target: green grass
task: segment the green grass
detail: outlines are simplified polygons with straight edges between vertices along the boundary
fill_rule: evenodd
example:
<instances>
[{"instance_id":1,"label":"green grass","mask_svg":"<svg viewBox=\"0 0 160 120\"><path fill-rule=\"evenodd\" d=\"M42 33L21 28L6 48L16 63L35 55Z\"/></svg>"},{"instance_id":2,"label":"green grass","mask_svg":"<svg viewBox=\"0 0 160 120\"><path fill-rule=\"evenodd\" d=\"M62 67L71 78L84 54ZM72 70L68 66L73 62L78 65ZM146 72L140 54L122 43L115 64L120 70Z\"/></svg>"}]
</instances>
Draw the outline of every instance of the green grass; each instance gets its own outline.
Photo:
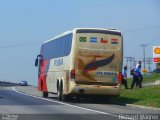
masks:
<instances>
[{"instance_id":1,"label":"green grass","mask_svg":"<svg viewBox=\"0 0 160 120\"><path fill-rule=\"evenodd\" d=\"M112 99L119 102L124 103L133 104L147 106L151 107L155 107L160 108L160 85L156 85L158 86L152 86L140 88L129 89L127 90L123 89L120 96L118 97L113 97L110 99Z\"/></svg>"},{"instance_id":2,"label":"green grass","mask_svg":"<svg viewBox=\"0 0 160 120\"><path fill-rule=\"evenodd\" d=\"M125 90L123 85L122 88L121 95L118 97L113 97L114 100L124 103L140 105L153 107L157 107L160 108L160 85L156 85L158 86L151 86L140 88L136 88L135 85L133 89L131 89ZM144 76L143 83L147 83L157 81L155 80L160 80L160 74L158 73L153 73L149 74L145 74ZM127 79L128 87L130 88L132 81L133 78L129 78Z\"/></svg>"},{"instance_id":3,"label":"green grass","mask_svg":"<svg viewBox=\"0 0 160 120\"><path fill-rule=\"evenodd\" d=\"M145 73L143 82L147 83L148 82L153 82L157 80L160 80L160 73L154 73L154 72L150 74L146 74Z\"/></svg>"}]
</instances>

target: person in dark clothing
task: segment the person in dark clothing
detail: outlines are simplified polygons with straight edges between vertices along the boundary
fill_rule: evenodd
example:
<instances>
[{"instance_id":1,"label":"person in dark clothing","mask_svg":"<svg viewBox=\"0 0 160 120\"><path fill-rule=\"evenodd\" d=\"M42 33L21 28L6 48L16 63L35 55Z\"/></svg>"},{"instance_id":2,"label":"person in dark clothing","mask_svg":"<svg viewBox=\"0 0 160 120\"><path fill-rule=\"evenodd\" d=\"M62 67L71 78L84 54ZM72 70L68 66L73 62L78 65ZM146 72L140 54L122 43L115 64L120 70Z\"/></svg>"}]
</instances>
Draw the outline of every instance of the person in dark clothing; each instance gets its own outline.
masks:
<instances>
[{"instance_id":1,"label":"person in dark clothing","mask_svg":"<svg viewBox=\"0 0 160 120\"><path fill-rule=\"evenodd\" d=\"M136 87L140 86L139 87L139 88L143 88L142 87L143 76L140 71L141 67L141 62L140 60L136 66L137 69L139 65L139 70L138 81L136 83Z\"/></svg>"},{"instance_id":2,"label":"person in dark clothing","mask_svg":"<svg viewBox=\"0 0 160 120\"><path fill-rule=\"evenodd\" d=\"M136 68L134 70L133 80L131 86L131 88L132 90L136 82L136 86L138 86L139 85L140 87L140 81L139 77L140 75L140 71L141 65L140 65L136 66Z\"/></svg>"},{"instance_id":3,"label":"person in dark clothing","mask_svg":"<svg viewBox=\"0 0 160 120\"><path fill-rule=\"evenodd\" d=\"M124 66L123 70L122 71L122 83L125 87L125 89L129 89L127 85L127 80L126 82L127 74L127 66Z\"/></svg>"},{"instance_id":4,"label":"person in dark clothing","mask_svg":"<svg viewBox=\"0 0 160 120\"><path fill-rule=\"evenodd\" d=\"M142 76L141 72L139 72L139 74L138 79L139 79L137 83L136 82L136 87L140 86L138 87L141 88L142 88L143 74Z\"/></svg>"}]
</instances>

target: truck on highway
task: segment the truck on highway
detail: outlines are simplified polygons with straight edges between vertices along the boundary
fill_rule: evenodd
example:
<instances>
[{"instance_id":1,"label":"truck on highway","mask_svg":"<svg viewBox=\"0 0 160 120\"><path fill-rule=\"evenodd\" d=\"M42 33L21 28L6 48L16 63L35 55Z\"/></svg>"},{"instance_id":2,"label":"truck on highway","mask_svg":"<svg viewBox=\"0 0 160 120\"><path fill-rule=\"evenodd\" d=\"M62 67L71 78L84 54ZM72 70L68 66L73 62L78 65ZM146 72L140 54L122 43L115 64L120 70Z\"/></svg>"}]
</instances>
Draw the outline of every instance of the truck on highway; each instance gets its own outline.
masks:
<instances>
[{"instance_id":1,"label":"truck on highway","mask_svg":"<svg viewBox=\"0 0 160 120\"><path fill-rule=\"evenodd\" d=\"M59 35L47 41L42 44L40 53L37 57L35 61L35 66L38 66L38 88L42 93L43 97L48 97L48 93L53 93L57 94L58 100L62 101L75 96L80 97L78 96L99 95L108 96L113 95L111 96L116 96L120 95L120 89L122 77L121 73L123 61L123 39L122 35L120 31L115 29L90 28L76 28L71 31L66 32Z\"/></svg>"}]
</instances>

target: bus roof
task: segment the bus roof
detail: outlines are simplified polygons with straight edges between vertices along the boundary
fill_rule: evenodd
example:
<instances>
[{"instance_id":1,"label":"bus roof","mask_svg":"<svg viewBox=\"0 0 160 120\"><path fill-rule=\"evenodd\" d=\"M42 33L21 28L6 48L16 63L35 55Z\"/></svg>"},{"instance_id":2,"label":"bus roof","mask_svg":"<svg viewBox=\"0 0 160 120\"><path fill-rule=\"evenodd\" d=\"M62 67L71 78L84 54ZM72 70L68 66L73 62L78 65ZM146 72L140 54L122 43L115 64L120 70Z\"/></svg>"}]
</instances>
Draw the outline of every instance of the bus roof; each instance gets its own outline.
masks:
<instances>
[{"instance_id":1,"label":"bus roof","mask_svg":"<svg viewBox=\"0 0 160 120\"><path fill-rule=\"evenodd\" d=\"M76 28L70 31L67 31L59 35L57 35L54 37L42 43L44 44L54 40L60 37L62 37L68 34L70 34L74 32L76 32L81 33L85 31L85 32L89 31L93 31L91 32L100 30L102 31L106 31L110 32L108 31L121 34L122 33L118 30L113 28L105 28L107 29L103 28Z\"/></svg>"}]
</instances>

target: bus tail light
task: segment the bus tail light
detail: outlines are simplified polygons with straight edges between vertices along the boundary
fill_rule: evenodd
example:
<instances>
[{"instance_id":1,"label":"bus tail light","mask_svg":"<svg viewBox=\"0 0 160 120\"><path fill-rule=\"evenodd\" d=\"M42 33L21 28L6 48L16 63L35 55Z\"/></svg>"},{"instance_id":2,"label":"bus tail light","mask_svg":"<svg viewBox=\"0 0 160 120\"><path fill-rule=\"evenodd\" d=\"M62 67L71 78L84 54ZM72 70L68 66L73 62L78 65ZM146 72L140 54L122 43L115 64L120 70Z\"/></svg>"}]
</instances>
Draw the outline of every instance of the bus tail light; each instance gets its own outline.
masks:
<instances>
[{"instance_id":1,"label":"bus tail light","mask_svg":"<svg viewBox=\"0 0 160 120\"><path fill-rule=\"evenodd\" d=\"M122 81L122 72L119 72L118 77L118 82L121 83Z\"/></svg>"},{"instance_id":2,"label":"bus tail light","mask_svg":"<svg viewBox=\"0 0 160 120\"><path fill-rule=\"evenodd\" d=\"M75 77L75 69L72 69L71 72L71 78L74 79Z\"/></svg>"}]
</instances>

